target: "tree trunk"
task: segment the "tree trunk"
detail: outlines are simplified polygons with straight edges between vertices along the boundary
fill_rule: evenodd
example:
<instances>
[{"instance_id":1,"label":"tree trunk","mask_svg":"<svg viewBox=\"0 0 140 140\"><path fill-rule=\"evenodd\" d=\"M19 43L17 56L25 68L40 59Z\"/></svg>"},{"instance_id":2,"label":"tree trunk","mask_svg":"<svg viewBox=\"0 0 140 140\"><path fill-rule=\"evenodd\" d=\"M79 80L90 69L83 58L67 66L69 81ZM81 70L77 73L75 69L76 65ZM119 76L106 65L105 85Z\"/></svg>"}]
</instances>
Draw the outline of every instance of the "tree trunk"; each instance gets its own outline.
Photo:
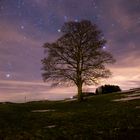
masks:
<instances>
[{"instance_id":1,"label":"tree trunk","mask_svg":"<svg viewBox=\"0 0 140 140\"><path fill-rule=\"evenodd\" d=\"M82 84L78 84L77 86L78 92L78 100L79 102L83 101L82 86Z\"/></svg>"}]
</instances>

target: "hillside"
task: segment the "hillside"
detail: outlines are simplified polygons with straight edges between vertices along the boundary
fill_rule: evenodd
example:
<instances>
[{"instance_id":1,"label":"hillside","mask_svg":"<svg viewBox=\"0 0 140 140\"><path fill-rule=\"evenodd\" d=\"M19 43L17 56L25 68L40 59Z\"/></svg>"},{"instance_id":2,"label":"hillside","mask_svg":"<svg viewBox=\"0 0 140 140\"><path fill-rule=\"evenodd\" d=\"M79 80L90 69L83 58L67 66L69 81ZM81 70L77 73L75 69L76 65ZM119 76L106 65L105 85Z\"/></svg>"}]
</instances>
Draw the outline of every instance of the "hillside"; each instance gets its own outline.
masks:
<instances>
[{"instance_id":1,"label":"hillside","mask_svg":"<svg viewBox=\"0 0 140 140\"><path fill-rule=\"evenodd\" d=\"M49 101L31 102L23 104L1 103L0 106L0 140L94 140L92 139L99 140L125 140L123 139L132 140L136 140L140 139L140 98L134 98L130 100L122 100L123 98L132 97L140 97L140 92L138 89L132 92L115 93L104 95L100 95L91 97L80 104L76 101L67 101L69 102L61 101Z\"/></svg>"}]
</instances>

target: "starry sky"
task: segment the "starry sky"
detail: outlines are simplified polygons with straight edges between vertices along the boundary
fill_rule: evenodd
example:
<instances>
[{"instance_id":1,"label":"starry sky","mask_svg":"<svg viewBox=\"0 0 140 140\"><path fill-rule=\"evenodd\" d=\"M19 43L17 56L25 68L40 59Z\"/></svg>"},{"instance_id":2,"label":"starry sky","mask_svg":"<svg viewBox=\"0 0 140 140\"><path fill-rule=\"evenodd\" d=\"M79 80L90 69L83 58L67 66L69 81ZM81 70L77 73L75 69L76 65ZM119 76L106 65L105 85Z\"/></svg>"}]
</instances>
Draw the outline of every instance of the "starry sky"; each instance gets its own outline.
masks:
<instances>
[{"instance_id":1,"label":"starry sky","mask_svg":"<svg viewBox=\"0 0 140 140\"><path fill-rule=\"evenodd\" d=\"M26 96L27 100L57 99L61 99L75 94L76 90L74 87L62 87L52 88L49 83L43 83L41 75L41 64L40 60L44 57L42 45L46 42L50 42L54 41L61 36L61 26L68 21L79 21L83 19L89 20L97 24L99 28L103 31L105 38L108 42L105 47L106 50L112 53L116 60L115 65L108 66L113 74L111 78L101 82L101 84L110 83L119 85L123 89L128 89L140 86L140 0L0 0L0 101L10 101L23 102ZM94 90L94 86L89 88Z\"/></svg>"}]
</instances>

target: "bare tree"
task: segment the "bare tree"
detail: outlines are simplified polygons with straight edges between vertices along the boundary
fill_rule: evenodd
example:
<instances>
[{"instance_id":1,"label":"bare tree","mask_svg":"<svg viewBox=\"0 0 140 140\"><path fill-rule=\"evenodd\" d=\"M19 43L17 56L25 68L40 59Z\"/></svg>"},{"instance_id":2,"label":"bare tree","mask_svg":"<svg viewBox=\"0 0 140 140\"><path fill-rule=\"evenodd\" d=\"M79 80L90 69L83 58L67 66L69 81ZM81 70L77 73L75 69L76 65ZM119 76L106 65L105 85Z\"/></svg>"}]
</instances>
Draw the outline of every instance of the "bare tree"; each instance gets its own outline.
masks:
<instances>
[{"instance_id":1,"label":"bare tree","mask_svg":"<svg viewBox=\"0 0 140 140\"><path fill-rule=\"evenodd\" d=\"M87 20L83 20L80 22L69 22L65 23L61 30L63 34L60 38L53 43L47 43L43 46L45 49L46 55L44 59L42 61L43 66L42 71L43 69L43 73L42 75L45 81L51 81L55 83L72 83L76 85L78 90L78 100L81 101L83 100L82 91L82 86L85 85L90 85L96 83L98 83L99 78L108 78L111 74L109 70L105 68L105 64L112 63L114 62L112 55L104 50L104 47L106 43L106 41L103 36L102 32L100 31L96 25Z\"/></svg>"}]
</instances>

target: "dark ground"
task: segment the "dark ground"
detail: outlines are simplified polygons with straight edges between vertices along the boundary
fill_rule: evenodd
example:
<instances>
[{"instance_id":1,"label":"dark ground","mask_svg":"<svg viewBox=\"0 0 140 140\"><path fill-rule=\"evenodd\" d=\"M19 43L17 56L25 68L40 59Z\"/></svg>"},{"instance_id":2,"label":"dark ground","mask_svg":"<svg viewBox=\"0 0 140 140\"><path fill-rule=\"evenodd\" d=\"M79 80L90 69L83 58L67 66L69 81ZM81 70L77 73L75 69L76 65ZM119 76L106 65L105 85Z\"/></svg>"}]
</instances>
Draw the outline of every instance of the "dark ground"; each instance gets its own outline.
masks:
<instances>
[{"instance_id":1,"label":"dark ground","mask_svg":"<svg viewBox=\"0 0 140 140\"><path fill-rule=\"evenodd\" d=\"M61 101L54 102L52 101L47 101L33 102L22 104L14 104L10 103L0 104L0 140L125 140L123 139L130 140L140 140L140 99L122 102L115 102L111 100L119 98L125 95L121 93L112 93L114 94L101 95L97 95L90 98L81 103L74 101L67 102ZM46 110L48 109L51 111L43 112L36 112L36 110Z\"/></svg>"}]
</instances>

